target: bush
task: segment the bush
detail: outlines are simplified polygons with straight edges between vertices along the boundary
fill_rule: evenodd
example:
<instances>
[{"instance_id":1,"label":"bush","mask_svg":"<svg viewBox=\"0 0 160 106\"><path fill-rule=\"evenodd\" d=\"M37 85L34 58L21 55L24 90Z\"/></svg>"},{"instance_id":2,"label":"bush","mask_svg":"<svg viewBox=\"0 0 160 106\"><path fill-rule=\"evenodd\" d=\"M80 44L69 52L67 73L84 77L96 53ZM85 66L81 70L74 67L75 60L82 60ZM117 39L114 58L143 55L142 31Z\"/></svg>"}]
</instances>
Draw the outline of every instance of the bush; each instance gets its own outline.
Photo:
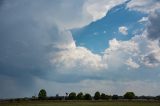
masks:
<instances>
[{"instance_id":1,"label":"bush","mask_svg":"<svg viewBox=\"0 0 160 106\"><path fill-rule=\"evenodd\" d=\"M132 92L127 92L124 94L124 98L127 99L134 99L135 98L135 94Z\"/></svg>"},{"instance_id":2,"label":"bush","mask_svg":"<svg viewBox=\"0 0 160 106\"><path fill-rule=\"evenodd\" d=\"M101 99L104 99L102 100L106 99L106 96L103 92L101 95Z\"/></svg>"},{"instance_id":3,"label":"bush","mask_svg":"<svg viewBox=\"0 0 160 106\"><path fill-rule=\"evenodd\" d=\"M92 99L91 95L87 93L87 94L84 95L84 99L87 100L92 100Z\"/></svg>"},{"instance_id":4,"label":"bush","mask_svg":"<svg viewBox=\"0 0 160 106\"><path fill-rule=\"evenodd\" d=\"M97 91L94 96L95 101L96 100L99 100L100 98L101 97L99 92Z\"/></svg>"},{"instance_id":5,"label":"bush","mask_svg":"<svg viewBox=\"0 0 160 106\"><path fill-rule=\"evenodd\" d=\"M81 92L77 94L77 98L78 100L82 100L83 98L83 93Z\"/></svg>"},{"instance_id":6,"label":"bush","mask_svg":"<svg viewBox=\"0 0 160 106\"><path fill-rule=\"evenodd\" d=\"M71 92L69 95L68 99L73 100L77 99L76 98L76 93L75 92Z\"/></svg>"}]
</instances>

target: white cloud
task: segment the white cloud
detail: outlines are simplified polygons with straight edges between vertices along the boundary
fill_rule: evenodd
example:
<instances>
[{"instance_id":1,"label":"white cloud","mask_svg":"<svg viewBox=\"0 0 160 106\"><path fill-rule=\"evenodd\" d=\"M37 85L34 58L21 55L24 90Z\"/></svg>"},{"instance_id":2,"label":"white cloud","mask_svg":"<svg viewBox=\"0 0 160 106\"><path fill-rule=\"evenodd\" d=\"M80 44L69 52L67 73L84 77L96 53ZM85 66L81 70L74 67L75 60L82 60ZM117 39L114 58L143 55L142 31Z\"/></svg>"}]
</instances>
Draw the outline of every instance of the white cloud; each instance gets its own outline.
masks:
<instances>
[{"instance_id":1,"label":"white cloud","mask_svg":"<svg viewBox=\"0 0 160 106\"><path fill-rule=\"evenodd\" d=\"M105 71L110 70L117 70L118 68L122 68L124 65L124 61L131 57L137 56L140 51L139 50L138 44L134 41L119 41L115 39L113 39L109 41L109 48L106 49L104 53L104 55L95 54L93 53L89 50L84 47L71 46L73 47L71 48L67 48L60 51L58 51L54 53L50 53L51 63L56 66L58 72L63 73L77 73L81 72L82 75L84 71L86 75L87 74L90 74L94 72L98 72L98 73L105 70ZM132 66L134 68L138 68L138 66L135 62L131 61L129 61L128 65Z\"/></svg>"},{"instance_id":2,"label":"white cloud","mask_svg":"<svg viewBox=\"0 0 160 106\"><path fill-rule=\"evenodd\" d=\"M153 41L147 38L146 31L144 31L142 35L135 35L131 40L127 41L119 41L115 39L110 40L109 43L109 48L106 49L104 53L103 58L106 62L107 61L108 66L108 70L112 70L110 69L116 70L120 68L125 67L123 64L125 64L131 67L132 68L137 69L141 66L145 66L143 67L144 69L147 67L151 67L155 69L157 69L160 65L160 52L159 41ZM117 65L115 67L114 63L115 64ZM133 60L134 57L134 62ZM114 64L112 64L113 62Z\"/></svg>"},{"instance_id":3,"label":"white cloud","mask_svg":"<svg viewBox=\"0 0 160 106\"><path fill-rule=\"evenodd\" d=\"M30 5L35 9L36 9L40 8L38 7L44 7L44 5L49 4L48 7L40 9L42 11L40 15L41 15L40 17L36 17L36 18L41 20L41 19L45 18L42 16L46 16L48 21L53 22L54 22L60 26L66 29L78 28L87 25L92 22L100 19L104 17L110 9L118 5L123 3L128 0L113 0L115 1L109 0L109 1L104 0L98 1L100 0L81 0L77 2L78 1L73 0L65 1L66 0L60 1L51 1L47 0L45 1L41 0L40 3L37 3L36 0L31 2L37 6L36 8L35 7L34 5ZM38 13L39 15L39 12L35 13L37 14ZM54 5L54 6L52 5L53 3ZM58 10L59 12L56 11ZM42 5L43 3L43 6Z\"/></svg>"},{"instance_id":4,"label":"white cloud","mask_svg":"<svg viewBox=\"0 0 160 106\"><path fill-rule=\"evenodd\" d=\"M131 59L133 58L128 58L130 59L127 59L125 64L132 68L136 69L140 67L140 65L136 63Z\"/></svg>"},{"instance_id":5,"label":"white cloud","mask_svg":"<svg viewBox=\"0 0 160 106\"><path fill-rule=\"evenodd\" d=\"M148 21L148 17L143 17L137 22L142 23Z\"/></svg>"},{"instance_id":6,"label":"white cloud","mask_svg":"<svg viewBox=\"0 0 160 106\"><path fill-rule=\"evenodd\" d=\"M157 40L152 40L148 39L147 35L147 31L145 31L141 34L143 35L137 35L131 39L134 40L136 42L137 42L140 52L138 53L137 57L136 57L141 64L142 65L146 66L143 68L147 67L151 67L155 69L157 69L160 65L160 54L159 56L160 52L159 41Z\"/></svg>"},{"instance_id":7,"label":"white cloud","mask_svg":"<svg viewBox=\"0 0 160 106\"><path fill-rule=\"evenodd\" d=\"M122 52L131 53L132 51L132 55L134 53L138 53L139 52L139 48L137 44L138 43L133 40L125 41L119 41L115 39L111 40L109 42L109 48L105 50L111 49L109 50L118 51L119 49L120 53L122 50Z\"/></svg>"},{"instance_id":8,"label":"white cloud","mask_svg":"<svg viewBox=\"0 0 160 106\"><path fill-rule=\"evenodd\" d=\"M128 58L132 57L137 56L140 51L137 42L133 41L134 40L124 41L119 41L115 39L113 39L109 41L109 49L108 47L105 51L104 57L103 55L104 60L106 60L107 61L109 70L111 70L111 69L115 70L125 67L124 64L124 63Z\"/></svg>"},{"instance_id":9,"label":"white cloud","mask_svg":"<svg viewBox=\"0 0 160 106\"><path fill-rule=\"evenodd\" d=\"M124 2L128 0L89 0L85 3L84 7L88 13L92 16L93 20L94 21L98 20L105 16L109 10L117 5L124 3Z\"/></svg>"},{"instance_id":10,"label":"white cloud","mask_svg":"<svg viewBox=\"0 0 160 106\"><path fill-rule=\"evenodd\" d=\"M119 32L123 34L124 35L128 35L128 28L124 26L122 26L118 28Z\"/></svg>"},{"instance_id":11,"label":"white cloud","mask_svg":"<svg viewBox=\"0 0 160 106\"><path fill-rule=\"evenodd\" d=\"M66 73L70 73L70 71L74 71L75 73L88 72L101 71L105 69L107 69L107 64L104 64L101 56L97 54L92 53L92 52L84 47L75 47L73 48L65 49L60 51L53 54L51 54L51 63L54 65L56 65L56 69L57 68L59 72Z\"/></svg>"},{"instance_id":12,"label":"white cloud","mask_svg":"<svg viewBox=\"0 0 160 106\"><path fill-rule=\"evenodd\" d=\"M160 64L160 48L158 44L158 40L157 42L153 41L149 41L147 45L148 50L149 50L146 54L142 55L141 59L142 57L142 63L146 66L152 68L158 67Z\"/></svg>"},{"instance_id":13,"label":"white cloud","mask_svg":"<svg viewBox=\"0 0 160 106\"><path fill-rule=\"evenodd\" d=\"M106 49L104 53L104 55L95 54L93 53L89 50L84 47L78 47L74 44L73 44L74 46L66 48L63 48L62 50L52 53L50 53L51 62L56 68L57 72L64 73L78 73L78 74L83 76L83 73L85 73L85 75L94 75L95 72L99 73L110 70L115 71L118 69L125 67L125 63L126 64L132 68L136 68L134 69L141 67L135 62L133 62L133 60L127 58L130 58L138 56L141 51L140 50L138 42L134 41L135 40L123 41L119 41L115 39L113 39L109 41L109 48ZM129 59L128 60L128 61L125 60Z\"/></svg>"},{"instance_id":14,"label":"white cloud","mask_svg":"<svg viewBox=\"0 0 160 106\"><path fill-rule=\"evenodd\" d=\"M154 68L159 66L160 64L160 45L159 47L160 41L160 34L159 36L160 30L160 23L159 25L160 19L160 12L158 11L154 11L156 12L153 12L149 14L149 18L148 19L149 23L146 28L145 35L148 39L148 41L146 45L148 46L144 47L148 49L149 50L145 53L144 54L143 56L142 54L142 62L145 66Z\"/></svg>"},{"instance_id":15,"label":"white cloud","mask_svg":"<svg viewBox=\"0 0 160 106\"><path fill-rule=\"evenodd\" d=\"M160 9L160 2L158 0L154 1L156 0L131 0L127 5L127 7L133 10L139 11L143 12L148 13L154 12L155 10Z\"/></svg>"}]
</instances>

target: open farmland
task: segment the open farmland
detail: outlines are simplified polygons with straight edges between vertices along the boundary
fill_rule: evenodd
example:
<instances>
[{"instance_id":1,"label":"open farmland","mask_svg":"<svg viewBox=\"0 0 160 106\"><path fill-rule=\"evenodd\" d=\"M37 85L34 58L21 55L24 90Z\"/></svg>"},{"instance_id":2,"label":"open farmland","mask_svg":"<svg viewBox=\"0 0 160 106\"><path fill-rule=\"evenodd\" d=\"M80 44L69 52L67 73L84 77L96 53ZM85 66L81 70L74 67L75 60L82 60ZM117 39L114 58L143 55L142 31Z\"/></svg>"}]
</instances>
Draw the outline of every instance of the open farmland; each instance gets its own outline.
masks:
<instances>
[{"instance_id":1,"label":"open farmland","mask_svg":"<svg viewBox=\"0 0 160 106\"><path fill-rule=\"evenodd\" d=\"M126 102L110 101L97 102L89 101L75 101L63 102L59 102L55 101L57 102L53 101L55 102L49 101L32 101L28 102L20 102L4 103L0 103L0 106L160 106L160 102L141 102L143 101L139 102Z\"/></svg>"}]
</instances>

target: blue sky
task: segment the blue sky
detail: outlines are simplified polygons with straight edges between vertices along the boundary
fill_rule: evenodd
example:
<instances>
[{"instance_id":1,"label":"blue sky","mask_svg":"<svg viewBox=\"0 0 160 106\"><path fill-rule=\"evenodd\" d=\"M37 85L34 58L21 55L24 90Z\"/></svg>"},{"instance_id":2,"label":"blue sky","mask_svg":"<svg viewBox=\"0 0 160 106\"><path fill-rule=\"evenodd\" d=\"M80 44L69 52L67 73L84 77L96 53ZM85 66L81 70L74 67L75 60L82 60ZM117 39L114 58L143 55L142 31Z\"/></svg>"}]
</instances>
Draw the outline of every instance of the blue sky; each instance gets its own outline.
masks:
<instances>
[{"instance_id":1,"label":"blue sky","mask_svg":"<svg viewBox=\"0 0 160 106\"><path fill-rule=\"evenodd\" d=\"M131 39L135 34L136 33L140 32L141 30L138 29L142 29L143 31L144 26L143 24L138 22L141 18L147 16L147 14L137 11L133 11L129 10L126 6L126 4L121 4L113 8L108 12L106 16L101 19L91 23L88 25L84 27L72 30L73 37L76 42L77 45L80 46L84 46L91 50L92 52L96 53L100 53L104 51L109 46L108 41L114 38L115 38L118 40L123 40L123 41ZM124 26L128 28L128 32L127 36L125 36L117 30L119 27Z\"/></svg>"},{"instance_id":2,"label":"blue sky","mask_svg":"<svg viewBox=\"0 0 160 106\"><path fill-rule=\"evenodd\" d=\"M160 46L160 1L156 0L77 0L13 0L15 1L7 0L1 0L0 3L0 78L1 87L0 85L0 98L30 97L38 94L39 90L43 88L46 89L48 96L53 96L57 94L61 95L65 95L65 92L87 92L93 94L97 91L103 92L107 94L115 94L122 95L128 91L133 91L137 95L159 95L160 93Z\"/></svg>"}]
</instances>

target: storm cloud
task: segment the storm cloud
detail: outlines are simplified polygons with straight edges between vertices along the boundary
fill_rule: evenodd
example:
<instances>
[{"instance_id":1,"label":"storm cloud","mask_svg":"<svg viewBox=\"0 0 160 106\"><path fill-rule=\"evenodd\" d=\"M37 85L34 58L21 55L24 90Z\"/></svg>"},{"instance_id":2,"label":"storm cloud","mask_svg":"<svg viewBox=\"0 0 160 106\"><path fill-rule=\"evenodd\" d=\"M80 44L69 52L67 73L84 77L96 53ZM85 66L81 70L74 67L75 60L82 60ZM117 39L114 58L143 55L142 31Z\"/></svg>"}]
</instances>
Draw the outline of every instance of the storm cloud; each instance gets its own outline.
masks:
<instances>
[{"instance_id":1,"label":"storm cloud","mask_svg":"<svg viewBox=\"0 0 160 106\"><path fill-rule=\"evenodd\" d=\"M149 26L148 24L147 30L148 34L147 35L150 39L155 40L160 40L160 11L158 10L155 11L155 12L150 15L149 20Z\"/></svg>"},{"instance_id":2,"label":"storm cloud","mask_svg":"<svg viewBox=\"0 0 160 106\"><path fill-rule=\"evenodd\" d=\"M98 15L99 14L90 14L93 12L87 9L89 6L95 4L96 1L92 2L82 0L80 1L71 0L67 1L61 0L53 0L55 1L47 0L15 0L13 1L7 0L0 1L0 69L1 85L0 90L2 91L0 97L7 97L15 95L9 93L19 91L22 89L28 89L33 88L36 78L48 79L58 81L65 81L64 79L73 75L65 75L61 74L61 77L57 77L59 76L56 66L56 64L51 63L51 59L54 60L54 56L57 52L67 50L71 48L75 48L72 50L76 50L76 46L71 34L71 33L68 29L74 28L81 27L88 24L94 20L95 21L94 15ZM112 2L106 5L112 5L104 9L103 14L107 13L109 9L118 4L122 3L122 0L118 0L117 4ZM92 55L93 59L97 57L100 62L99 57L93 54L88 50L84 48L79 50L86 51L83 53L88 53L88 60ZM10 82L13 87L12 89L6 87ZM99 19L105 15L99 15L98 20ZM88 64L86 60L86 66ZM80 77L75 77L76 79ZM21 96L24 94L16 96Z\"/></svg>"},{"instance_id":3,"label":"storm cloud","mask_svg":"<svg viewBox=\"0 0 160 106\"><path fill-rule=\"evenodd\" d=\"M69 45L73 40L70 33L64 29L62 29L56 23L55 19L51 19L55 16L56 5L62 5L61 1L42 1L44 0L38 1L27 1L29 0L21 1L22 0L12 1L6 0L2 2L1 1L0 16L0 58L0 73L2 80L1 81L2 86L0 87L1 93L1 97L9 95L6 94L15 95L11 94L10 90L13 90L15 92L19 90L23 87L27 89L32 88L31 86L34 86L34 81L35 77L43 78L47 78L46 76L48 72L54 71L54 66L51 66L49 57L49 53L53 52L58 49L56 45ZM14 87L11 89L6 87L5 84L10 83ZM11 79L13 80L6 80Z\"/></svg>"}]
</instances>

